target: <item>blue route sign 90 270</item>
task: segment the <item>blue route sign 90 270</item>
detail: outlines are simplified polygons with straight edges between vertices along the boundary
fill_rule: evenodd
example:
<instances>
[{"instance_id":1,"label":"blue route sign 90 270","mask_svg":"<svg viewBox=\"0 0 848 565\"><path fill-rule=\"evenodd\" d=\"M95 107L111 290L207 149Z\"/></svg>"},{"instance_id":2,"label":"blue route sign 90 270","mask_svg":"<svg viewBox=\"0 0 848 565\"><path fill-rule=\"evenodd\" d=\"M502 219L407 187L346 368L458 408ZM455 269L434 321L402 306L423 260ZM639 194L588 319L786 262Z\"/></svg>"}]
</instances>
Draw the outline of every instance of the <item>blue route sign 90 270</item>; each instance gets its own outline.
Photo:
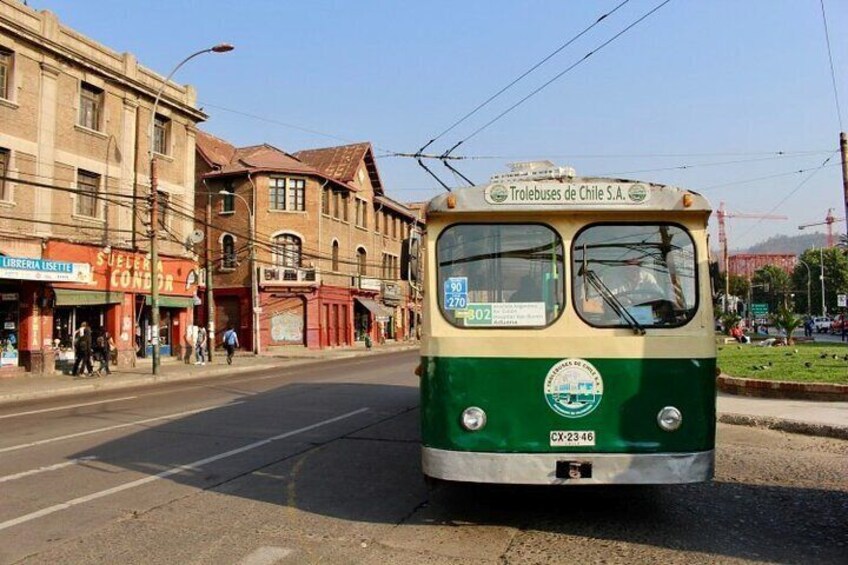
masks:
<instances>
[{"instance_id":1,"label":"blue route sign 90 270","mask_svg":"<svg viewBox=\"0 0 848 565\"><path fill-rule=\"evenodd\" d=\"M467 277L451 277L444 281L444 306L445 310L467 309L468 297L467 299L468 290Z\"/></svg>"}]
</instances>

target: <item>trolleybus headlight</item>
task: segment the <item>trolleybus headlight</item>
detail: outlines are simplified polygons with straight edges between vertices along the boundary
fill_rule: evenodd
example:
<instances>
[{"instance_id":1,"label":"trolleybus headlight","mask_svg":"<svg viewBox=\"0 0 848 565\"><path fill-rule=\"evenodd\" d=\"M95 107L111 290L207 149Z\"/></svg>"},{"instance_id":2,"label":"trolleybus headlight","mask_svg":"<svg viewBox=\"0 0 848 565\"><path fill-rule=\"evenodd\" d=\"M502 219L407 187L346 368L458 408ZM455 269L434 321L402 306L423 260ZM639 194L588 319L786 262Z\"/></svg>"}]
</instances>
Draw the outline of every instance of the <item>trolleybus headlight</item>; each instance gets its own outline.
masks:
<instances>
[{"instance_id":1,"label":"trolleybus headlight","mask_svg":"<svg viewBox=\"0 0 848 565\"><path fill-rule=\"evenodd\" d=\"M672 406L667 406L660 410L657 416L657 422L661 429L665 431L674 431L678 429L682 422L682 414L678 409Z\"/></svg>"},{"instance_id":2,"label":"trolleybus headlight","mask_svg":"<svg viewBox=\"0 0 848 565\"><path fill-rule=\"evenodd\" d=\"M462 412L461 421L464 428L470 431L476 431L482 429L486 424L487 419L486 414L480 407L469 407Z\"/></svg>"}]
</instances>

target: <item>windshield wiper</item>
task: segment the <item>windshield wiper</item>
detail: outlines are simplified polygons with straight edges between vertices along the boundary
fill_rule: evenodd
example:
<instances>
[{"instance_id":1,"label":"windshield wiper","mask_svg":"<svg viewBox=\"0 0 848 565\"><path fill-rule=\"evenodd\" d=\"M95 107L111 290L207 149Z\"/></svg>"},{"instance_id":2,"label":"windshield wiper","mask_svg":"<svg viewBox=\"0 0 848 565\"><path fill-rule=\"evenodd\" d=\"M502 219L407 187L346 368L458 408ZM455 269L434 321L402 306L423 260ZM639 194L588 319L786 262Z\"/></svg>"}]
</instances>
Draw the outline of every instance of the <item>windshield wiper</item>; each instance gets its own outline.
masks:
<instances>
[{"instance_id":1,"label":"windshield wiper","mask_svg":"<svg viewBox=\"0 0 848 565\"><path fill-rule=\"evenodd\" d=\"M645 335L646 331L636 319L603 282L597 274L593 270L585 268L585 266L580 269L578 275L583 277L596 290L607 305L622 319L631 327L636 335Z\"/></svg>"}]
</instances>

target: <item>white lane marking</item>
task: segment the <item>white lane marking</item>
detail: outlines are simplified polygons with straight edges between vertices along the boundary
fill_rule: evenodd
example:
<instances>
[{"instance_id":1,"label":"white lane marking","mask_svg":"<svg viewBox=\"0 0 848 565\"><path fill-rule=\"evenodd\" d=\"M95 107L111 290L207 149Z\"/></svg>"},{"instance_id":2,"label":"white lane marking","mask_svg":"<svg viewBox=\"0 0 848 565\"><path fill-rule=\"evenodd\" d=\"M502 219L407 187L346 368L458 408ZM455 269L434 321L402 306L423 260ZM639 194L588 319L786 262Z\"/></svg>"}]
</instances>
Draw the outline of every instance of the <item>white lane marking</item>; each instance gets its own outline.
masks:
<instances>
[{"instance_id":1,"label":"white lane marking","mask_svg":"<svg viewBox=\"0 0 848 565\"><path fill-rule=\"evenodd\" d=\"M251 553L239 562L238 565L272 565L283 559L292 553L293 549L271 546L262 547Z\"/></svg>"},{"instance_id":2,"label":"white lane marking","mask_svg":"<svg viewBox=\"0 0 848 565\"><path fill-rule=\"evenodd\" d=\"M278 440L283 439L343 420L362 413L369 410L364 407L357 410L297 429L268 438L222 453L215 455L150 476L108 489L80 497L55 505L0 523L0 531L82 504L130 489L189 470L196 471L203 465L233 456L268 444Z\"/></svg>"},{"instance_id":3,"label":"white lane marking","mask_svg":"<svg viewBox=\"0 0 848 565\"><path fill-rule=\"evenodd\" d=\"M60 441L123 428L136 426L157 421L171 419L203 412L232 406L244 403L244 401L239 401L220 406L210 407L172 414L110 426L41 440L29 443L0 448L0 453L13 451Z\"/></svg>"},{"instance_id":4,"label":"white lane marking","mask_svg":"<svg viewBox=\"0 0 848 565\"><path fill-rule=\"evenodd\" d=\"M54 471L68 466L75 465L80 463L97 459L97 456L86 456L80 458L72 459L66 462L48 466L44 466L39 468L26 471L11 475L0 477L0 483L6 482L33 475L44 472Z\"/></svg>"},{"instance_id":5,"label":"white lane marking","mask_svg":"<svg viewBox=\"0 0 848 565\"><path fill-rule=\"evenodd\" d=\"M128 397L125 397L114 399L72 405L46 409L36 410L4 415L0 416L1 419L30 415L43 413L47 412L64 410L82 407L100 404L104 404L109 403L135 399L139 397L136 396L132 396Z\"/></svg>"}]
</instances>

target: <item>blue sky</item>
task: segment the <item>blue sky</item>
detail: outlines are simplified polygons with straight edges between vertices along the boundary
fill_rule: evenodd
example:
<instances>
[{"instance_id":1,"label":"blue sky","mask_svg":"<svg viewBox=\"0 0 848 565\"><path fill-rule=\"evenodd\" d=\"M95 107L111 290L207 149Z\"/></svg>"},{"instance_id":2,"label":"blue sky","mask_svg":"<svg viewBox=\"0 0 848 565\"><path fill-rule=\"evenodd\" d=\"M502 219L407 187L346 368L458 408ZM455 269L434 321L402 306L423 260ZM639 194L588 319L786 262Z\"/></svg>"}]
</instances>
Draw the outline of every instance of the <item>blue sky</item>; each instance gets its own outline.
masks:
<instances>
[{"instance_id":1,"label":"blue sky","mask_svg":"<svg viewBox=\"0 0 848 565\"><path fill-rule=\"evenodd\" d=\"M481 184L512 161L549 158L584 175L615 175L680 185L706 194L716 209L722 200L730 211L786 214L789 221L730 220L730 247L750 245L776 233L797 234L798 224L822 221L829 207L844 216L838 149L839 123L826 47L820 0L675 0L463 145L455 154L489 158L464 161L456 165L470 179ZM288 151L370 140L377 154L415 150L621 1L397 1L171 0L29 0L32 8L53 10L62 22L118 51L132 51L141 63L164 74L190 52L221 42L237 45L232 53L199 57L184 67L175 80L197 87L199 103L211 117L201 128L241 146L266 142ZM662 0L633 0L432 147L440 152L463 138L659 4ZM402 201L425 200L442 190L410 159L380 157L379 166L388 195ZM834 66L844 129L848 128L848 11L848 1L825 0ZM449 185L458 183L443 166L432 166Z\"/></svg>"}]
</instances>

